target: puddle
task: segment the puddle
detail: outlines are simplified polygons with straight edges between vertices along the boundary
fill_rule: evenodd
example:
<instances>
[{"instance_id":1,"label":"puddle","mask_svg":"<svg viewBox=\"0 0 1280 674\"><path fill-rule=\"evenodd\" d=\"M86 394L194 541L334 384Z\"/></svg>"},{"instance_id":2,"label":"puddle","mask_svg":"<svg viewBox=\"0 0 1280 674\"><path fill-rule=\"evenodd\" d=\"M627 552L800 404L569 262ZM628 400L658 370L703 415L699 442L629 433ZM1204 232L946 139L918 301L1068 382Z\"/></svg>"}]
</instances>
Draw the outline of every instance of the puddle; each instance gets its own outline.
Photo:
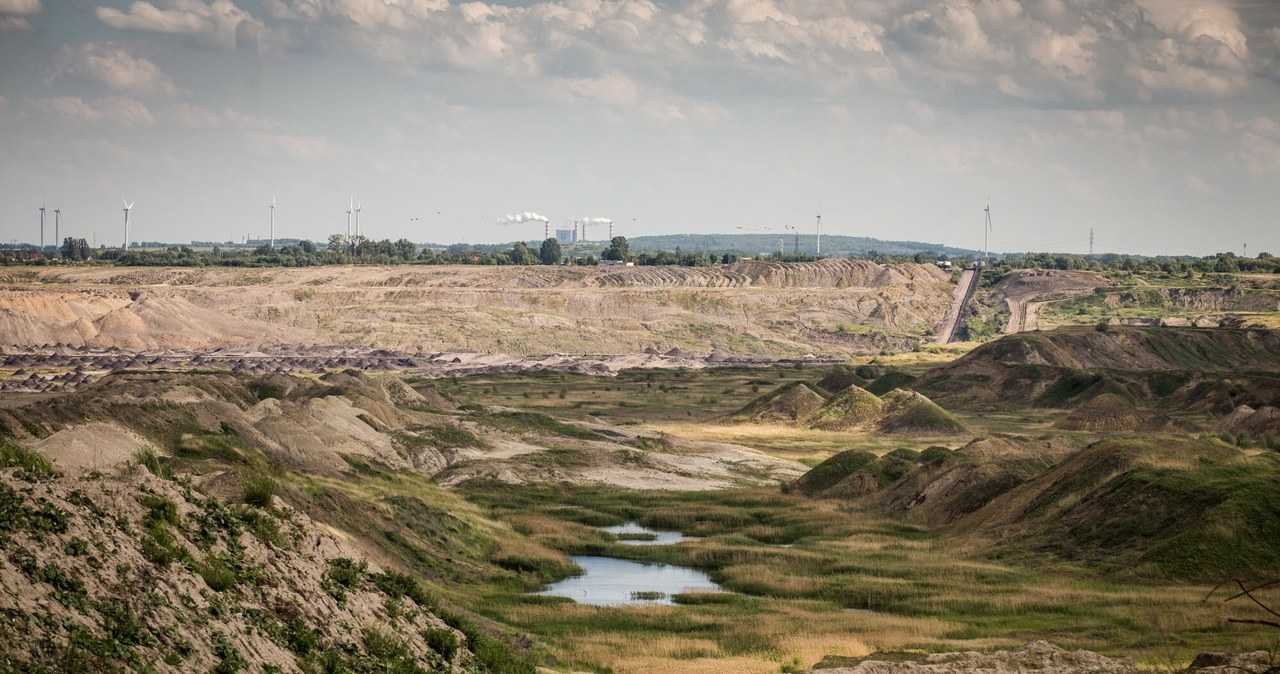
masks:
<instances>
[{"instance_id":1,"label":"puddle","mask_svg":"<svg viewBox=\"0 0 1280 674\"><path fill-rule=\"evenodd\" d=\"M620 543L632 545L662 545L690 541L701 540L697 537L690 537L678 532L653 530L633 522L629 522L621 525L602 527L603 531L610 533L621 538ZM641 535L652 536L652 539L629 539L624 537L628 535Z\"/></svg>"},{"instance_id":2,"label":"puddle","mask_svg":"<svg viewBox=\"0 0 1280 674\"><path fill-rule=\"evenodd\" d=\"M685 592L717 592L721 590L706 574L698 570L667 564L650 564L600 556L572 556L571 558L586 573L553 584L538 594L567 597L581 604L604 606L631 604L673 604L670 596Z\"/></svg>"}]
</instances>

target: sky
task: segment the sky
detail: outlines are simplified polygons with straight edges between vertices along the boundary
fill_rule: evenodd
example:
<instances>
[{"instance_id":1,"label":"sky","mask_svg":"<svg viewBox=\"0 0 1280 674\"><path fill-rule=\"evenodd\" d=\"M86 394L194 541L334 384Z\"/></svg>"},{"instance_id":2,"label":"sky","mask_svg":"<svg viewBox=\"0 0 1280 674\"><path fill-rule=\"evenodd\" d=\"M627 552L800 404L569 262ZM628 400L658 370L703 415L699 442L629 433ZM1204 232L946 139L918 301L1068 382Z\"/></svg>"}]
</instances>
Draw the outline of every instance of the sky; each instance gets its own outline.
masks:
<instances>
[{"instance_id":1,"label":"sky","mask_svg":"<svg viewBox=\"0 0 1280 674\"><path fill-rule=\"evenodd\" d=\"M345 231L350 200L359 197L363 234L373 239L481 243L543 239L543 223L508 216L529 212L547 217L553 230L581 218L610 218L619 235L813 231L820 210L823 233L921 241L982 250L988 202L990 250L1088 253L1091 228L1096 252L1191 255L1280 253L1280 2L1273 0L527 0L459 2L443 0L0 0L0 241L39 241L39 206L47 205L45 243L54 244L52 209L61 208L61 234L115 247L124 240L122 197L132 202L131 239L180 243L267 238L274 193L277 236L318 240ZM605 240L607 228L597 225L586 236Z\"/></svg>"}]
</instances>

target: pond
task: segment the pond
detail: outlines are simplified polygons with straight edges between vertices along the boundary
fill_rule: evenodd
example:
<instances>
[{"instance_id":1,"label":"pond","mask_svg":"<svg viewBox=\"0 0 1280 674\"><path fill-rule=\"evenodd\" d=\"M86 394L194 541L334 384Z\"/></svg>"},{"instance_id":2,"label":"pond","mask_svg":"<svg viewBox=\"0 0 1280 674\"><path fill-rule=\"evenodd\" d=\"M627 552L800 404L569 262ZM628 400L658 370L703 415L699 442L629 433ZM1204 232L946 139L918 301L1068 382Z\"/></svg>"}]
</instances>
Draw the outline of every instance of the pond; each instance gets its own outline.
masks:
<instances>
[{"instance_id":1,"label":"pond","mask_svg":"<svg viewBox=\"0 0 1280 674\"><path fill-rule=\"evenodd\" d=\"M568 597L581 604L608 606L628 604L674 604L670 596L684 592L717 592L721 590L704 572L674 565L643 563L609 557L589 556L571 556L573 560L585 573L553 584L538 594Z\"/></svg>"},{"instance_id":2,"label":"pond","mask_svg":"<svg viewBox=\"0 0 1280 674\"><path fill-rule=\"evenodd\" d=\"M633 522L629 522L621 525L602 527L602 530L618 537L619 543L634 545L663 545L688 541L701 540L696 537L686 536L680 532L672 531L662 531L650 529Z\"/></svg>"}]
</instances>

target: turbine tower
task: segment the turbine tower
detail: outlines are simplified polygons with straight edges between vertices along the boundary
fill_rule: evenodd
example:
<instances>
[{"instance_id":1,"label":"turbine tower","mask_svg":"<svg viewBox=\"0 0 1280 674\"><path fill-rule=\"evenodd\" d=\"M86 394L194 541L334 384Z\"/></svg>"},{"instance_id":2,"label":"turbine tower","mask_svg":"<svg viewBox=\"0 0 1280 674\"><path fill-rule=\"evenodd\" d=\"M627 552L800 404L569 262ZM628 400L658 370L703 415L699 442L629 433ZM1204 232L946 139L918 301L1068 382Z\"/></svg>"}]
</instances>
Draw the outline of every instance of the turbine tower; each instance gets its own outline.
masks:
<instances>
[{"instance_id":1,"label":"turbine tower","mask_svg":"<svg viewBox=\"0 0 1280 674\"><path fill-rule=\"evenodd\" d=\"M43 204L39 207L40 217L40 251L43 252L45 247L44 233L45 229L45 214L46 208Z\"/></svg>"},{"instance_id":2,"label":"turbine tower","mask_svg":"<svg viewBox=\"0 0 1280 674\"><path fill-rule=\"evenodd\" d=\"M356 236L358 237L362 236L362 231L360 223L360 218L361 206L358 196L355 203L355 212Z\"/></svg>"},{"instance_id":3,"label":"turbine tower","mask_svg":"<svg viewBox=\"0 0 1280 674\"><path fill-rule=\"evenodd\" d=\"M60 232L60 207L54 209L55 219L55 245L61 245Z\"/></svg>"},{"instance_id":4,"label":"turbine tower","mask_svg":"<svg viewBox=\"0 0 1280 674\"><path fill-rule=\"evenodd\" d=\"M816 257L821 257L821 221L822 215L819 209L816 216L817 220L816 224L817 232L816 253Z\"/></svg>"},{"instance_id":5,"label":"turbine tower","mask_svg":"<svg viewBox=\"0 0 1280 674\"><path fill-rule=\"evenodd\" d=\"M125 238L123 248L127 253L130 235L129 224L129 214L131 209L134 205L134 203L129 202L122 197L123 208L124 212Z\"/></svg>"},{"instance_id":6,"label":"turbine tower","mask_svg":"<svg viewBox=\"0 0 1280 674\"><path fill-rule=\"evenodd\" d=\"M276 206L276 200L273 192L272 201L270 205L270 247L274 250L274 232L275 228L274 223L274 214Z\"/></svg>"},{"instance_id":7,"label":"turbine tower","mask_svg":"<svg viewBox=\"0 0 1280 674\"><path fill-rule=\"evenodd\" d=\"M351 232L352 216L354 205L354 199L349 196L349 207L347 211L346 240L349 245L351 238Z\"/></svg>"},{"instance_id":8,"label":"turbine tower","mask_svg":"<svg viewBox=\"0 0 1280 674\"><path fill-rule=\"evenodd\" d=\"M988 235L992 228L990 213L990 205L989 198L987 204L984 210L985 214L984 241L984 268L989 263L989 258Z\"/></svg>"}]
</instances>

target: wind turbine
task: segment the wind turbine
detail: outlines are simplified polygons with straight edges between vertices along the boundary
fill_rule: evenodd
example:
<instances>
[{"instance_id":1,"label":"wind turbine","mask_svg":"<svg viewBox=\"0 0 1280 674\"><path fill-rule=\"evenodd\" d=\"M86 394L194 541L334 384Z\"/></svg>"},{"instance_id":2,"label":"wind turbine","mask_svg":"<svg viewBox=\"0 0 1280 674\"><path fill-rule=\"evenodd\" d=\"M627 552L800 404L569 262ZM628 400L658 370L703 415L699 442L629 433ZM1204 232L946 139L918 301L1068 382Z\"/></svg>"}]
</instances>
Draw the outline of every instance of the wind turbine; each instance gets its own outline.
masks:
<instances>
[{"instance_id":1,"label":"wind turbine","mask_svg":"<svg viewBox=\"0 0 1280 674\"><path fill-rule=\"evenodd\" d=\"M272 195L272 201L270 207L270 247L274 250L274 214L276 206L276 201L274 193Z\"/></svg>"},{"instance_id":2,"label":"wind turbine","mask_svg":"<svg viewBox=\"0 0 1280 674\"><path fill-rule=\"evenodd\" d=\"M362 237L362 231L360 223L360 218L361 206L358 196L355 202L355 209L356 237Z\"/></svg>"},{"instance_id":3,"label":"wind turbine","mask_svg":"<svg viewBox=\"0 0 1280 674\"><path fill-rule=\"evenodd\" d=\"M40 217L40 251L43 252L45 245L44 237L45 223L45 212L46 208L43 202L41 207L39 207Z\"/></svg>"},{"instance_id":4,"label":"wind turbine","mask_svg":"<svg viewBox=\"0 0 1280 674\"><path fill-rule=\"evenodd\" d=\"M820 208L816 215L817 221L816 226L817 230L816 257L821 257L821 220L822 216Z\"/></svg>"},{"instance_id":5,"label":"wind turbine","mask_svg":"<svg viewBox=\"0 0 1280 674\"><path fill-rule=\"evenodd\" d=\"M60 207L54 209L55 219L55 245L61 245L60 232Z\"/></svg>"},{"instance_id":6,"label":"wind turbine","mask_svg":"<svg viewBox=\"0 0 1280 674\"><path fill-rule=\"evenodd\" d=\"M985 214L984 241L984 267L988 265L989 259L988 235L992 228L992 223L990 213L990 204L989 199L984 210Z\"/></svg>"},{"instance_id":7,"label":"wind turbine","mask_svg":"<svg viewBox=\"0 0 1280 674\"><path fill-rule=\"evenodd\" d=\"M123 248L126 252L129 244L130 233L129 230L129 213L135 202L132 203L127 201L122 197L123 208L124 212L125 236Z\"/></svg>"},{"instance_id":8,"label":"wind turbine","mask_svg":"<svg viewBox=\"0 0 1280 674\"><path fill-rule=\"evenodd\" d=\"M352 197L349 197L349 207L347 211L346 239L349 245L351 239L351 230L352 216L354 205L354 201Z\"/></svg>"}]
</instances>

